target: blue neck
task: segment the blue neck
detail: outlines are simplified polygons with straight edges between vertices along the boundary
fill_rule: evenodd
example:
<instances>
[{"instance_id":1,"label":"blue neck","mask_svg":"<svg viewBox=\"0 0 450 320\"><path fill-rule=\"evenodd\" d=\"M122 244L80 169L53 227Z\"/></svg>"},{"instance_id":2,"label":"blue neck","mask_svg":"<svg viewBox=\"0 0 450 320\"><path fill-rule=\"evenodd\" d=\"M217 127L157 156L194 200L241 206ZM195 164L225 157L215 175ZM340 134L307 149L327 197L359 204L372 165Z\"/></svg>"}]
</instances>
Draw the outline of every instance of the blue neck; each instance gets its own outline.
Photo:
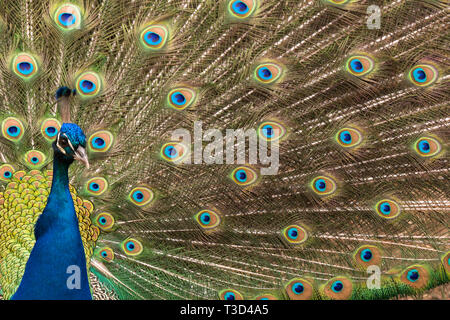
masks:
<instances>
[{"instance_id":1,"label":"blue neck","mask_svg":"<svg viewBox=\"0 0 450 320\"><path fill-rule=\"evenodd\" d=\"M36 243L30 255L21 284L12 299L73 299L82 300L91 298L86 266L86 262L83 245L79 230L78 221L69 187L68 169L71 163L62 158L56 151L53 163L53 178L51 191L45 208L35 226Z\"/></svg>"}]
</instances>

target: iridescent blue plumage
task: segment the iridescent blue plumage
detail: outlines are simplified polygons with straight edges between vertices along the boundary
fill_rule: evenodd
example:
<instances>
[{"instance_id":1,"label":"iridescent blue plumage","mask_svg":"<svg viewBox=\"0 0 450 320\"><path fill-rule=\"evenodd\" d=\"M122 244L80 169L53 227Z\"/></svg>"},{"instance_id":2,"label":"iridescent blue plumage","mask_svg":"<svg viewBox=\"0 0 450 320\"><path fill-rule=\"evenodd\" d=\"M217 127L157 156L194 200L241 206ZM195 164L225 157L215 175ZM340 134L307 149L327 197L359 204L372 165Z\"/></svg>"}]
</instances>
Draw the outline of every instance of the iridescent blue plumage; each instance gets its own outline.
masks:
<instances>
[{"instance_id":1,"label":"iridescent blue plumage","mask_svg":"<svg viewBox=\"0 0 450 320\"><path fill-rule=\"evenodd\" d=\"M36 242L25 268L25 272L19 287L12 299L65 299L90 300L91 296L87 273L85 253L79 230L78 221L69 187L68 169L74 158L86 145L86 138L80 127L75 124L65 123L61 128L60 133L69 139L71 145L58 140L53 143L54 155L52 188L45 208L35 226L35 234Z\"/></svg>"}]
</instances>

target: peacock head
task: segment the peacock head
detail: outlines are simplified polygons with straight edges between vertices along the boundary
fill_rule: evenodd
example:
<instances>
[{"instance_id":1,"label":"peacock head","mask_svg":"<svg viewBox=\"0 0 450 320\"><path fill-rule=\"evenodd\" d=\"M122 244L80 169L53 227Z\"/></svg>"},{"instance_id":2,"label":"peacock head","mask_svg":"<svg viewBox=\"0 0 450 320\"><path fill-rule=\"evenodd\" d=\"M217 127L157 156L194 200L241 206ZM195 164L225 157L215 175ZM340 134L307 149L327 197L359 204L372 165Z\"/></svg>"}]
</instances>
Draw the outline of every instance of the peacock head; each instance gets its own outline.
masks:
<instances>
[{"instance_id":1,"label":"peacock head","mask_svg":"<svg viewBox=\"0 0 450 320\"><path fill-rule=\"evenodd\" d=\"M87 168L89 168L89 164L86 151L86 137L82 130L78 125L71 123L64 123L61 128L54 143L53 144L53 148L55 152L55 156L57 156L67 162L71 163L75 160L78 160L85 164Z\"/></svg>"}]
</instances>

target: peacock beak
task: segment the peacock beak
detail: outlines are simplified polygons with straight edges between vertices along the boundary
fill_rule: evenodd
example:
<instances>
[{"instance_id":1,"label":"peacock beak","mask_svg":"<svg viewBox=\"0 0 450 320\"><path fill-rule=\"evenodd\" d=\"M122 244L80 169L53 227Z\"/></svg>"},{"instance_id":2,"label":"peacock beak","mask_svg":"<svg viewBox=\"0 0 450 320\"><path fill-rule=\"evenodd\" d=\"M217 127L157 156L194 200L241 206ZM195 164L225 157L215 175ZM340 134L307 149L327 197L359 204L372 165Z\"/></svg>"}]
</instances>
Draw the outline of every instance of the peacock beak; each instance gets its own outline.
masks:
<instances>
[{"instance_id":1,"label":"peacock beak","mask_svg":"<svg viewBox=\"0 0 450 320\"><path fill-rule=\"evenodd\" d=\"M85 164L86 168L89 169L89 163L86 151L84 147L79 146L75 152L74 159L77 160L78 160Z\"/></svg>"}]
</instances>

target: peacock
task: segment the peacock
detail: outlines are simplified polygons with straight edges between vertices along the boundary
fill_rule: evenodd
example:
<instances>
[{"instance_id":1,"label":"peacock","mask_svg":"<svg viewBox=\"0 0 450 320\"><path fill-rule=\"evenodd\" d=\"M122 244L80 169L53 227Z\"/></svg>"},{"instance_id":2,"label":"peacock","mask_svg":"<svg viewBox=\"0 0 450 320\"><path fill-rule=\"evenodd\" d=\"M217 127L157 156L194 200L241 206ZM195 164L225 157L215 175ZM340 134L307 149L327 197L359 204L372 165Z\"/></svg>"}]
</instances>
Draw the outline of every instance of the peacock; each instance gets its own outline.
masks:
<instances>
[{"instance_id":1,"label":"peacock","mask_svg":"<svg viewBox=\"0 0 450 320\"><path fill-rule=\"evenodd\" d=\"M426 291L450 282L449 188L447 150L449 119L448 1L442 0L59 0L0 0L0 292L3 299L103 299L344 300L389 299L401 296L419 296Z\"/></svg>"}]
</instances>

